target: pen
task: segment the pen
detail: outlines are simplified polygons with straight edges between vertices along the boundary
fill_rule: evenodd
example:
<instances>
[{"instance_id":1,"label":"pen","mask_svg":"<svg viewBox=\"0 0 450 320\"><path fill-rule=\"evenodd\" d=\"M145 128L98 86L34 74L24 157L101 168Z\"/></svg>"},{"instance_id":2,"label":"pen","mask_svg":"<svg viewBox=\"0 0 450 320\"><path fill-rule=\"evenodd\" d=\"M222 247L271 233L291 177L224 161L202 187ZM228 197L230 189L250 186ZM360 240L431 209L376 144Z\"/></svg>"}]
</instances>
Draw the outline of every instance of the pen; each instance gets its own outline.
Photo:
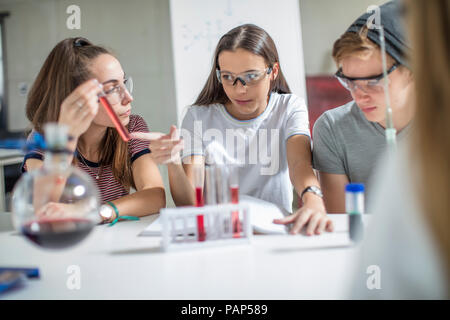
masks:
<instances>
[{"instance_id":1,"label":"pen","mask_svg":"<svg viewBox=\"0 0 450 320\"><path fill-rule=\"evenodd\" d=\"M38 268L27 268L7 267L0 267L0 273L5 272L20 272L24 274L29 278L38 278L40 277L39 270Z\"/></svg>"}]
</instances>

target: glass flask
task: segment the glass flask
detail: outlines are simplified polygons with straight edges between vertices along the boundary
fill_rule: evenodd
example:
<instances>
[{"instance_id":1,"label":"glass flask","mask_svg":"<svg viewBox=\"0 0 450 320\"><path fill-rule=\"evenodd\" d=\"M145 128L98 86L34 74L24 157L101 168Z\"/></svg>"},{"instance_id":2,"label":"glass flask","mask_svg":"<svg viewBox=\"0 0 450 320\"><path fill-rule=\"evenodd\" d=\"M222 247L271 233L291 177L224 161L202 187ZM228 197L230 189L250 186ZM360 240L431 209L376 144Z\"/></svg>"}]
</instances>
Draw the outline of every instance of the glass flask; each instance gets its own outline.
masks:
<instances>
[{"instance_id":1,"label":"glass flask","mask_svg":"<svg viewBox=\"0 0 450 320\"><path fill-rule=\"evenodd\" d=\"M75 245L87 237L95 225L101 221L99 214L99 191L89 176L79 169L71 165L71 157L66 148L68 139L67 127L52 122L44 126L45 138L45 155L42 168L24 173L14 187L12 201L13 223L16 229L32 242L41 247L53 249L64 249Z\"/></svg>"}]
</instances>

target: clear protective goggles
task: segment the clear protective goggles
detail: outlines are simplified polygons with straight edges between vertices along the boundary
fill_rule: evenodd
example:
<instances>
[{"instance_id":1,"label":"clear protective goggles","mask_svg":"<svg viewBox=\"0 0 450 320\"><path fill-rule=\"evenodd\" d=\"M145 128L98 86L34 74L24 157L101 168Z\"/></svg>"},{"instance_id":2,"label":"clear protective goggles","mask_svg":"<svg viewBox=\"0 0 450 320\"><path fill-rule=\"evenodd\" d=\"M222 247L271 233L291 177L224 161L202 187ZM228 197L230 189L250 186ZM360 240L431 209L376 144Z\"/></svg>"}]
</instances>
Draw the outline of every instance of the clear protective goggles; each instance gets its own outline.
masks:
<instances>
[{"instance_id":1,"label":"clear protective goggles","mask_svg":"<svg viewBox=\"0 0 450 320\"><path fill-rule=\"evenodd\" d=\"M106 96L110 104L117 104L124 101L126 90L130 96L133 91L133 81L130 75L124 79L123 83L114 80L103 83L103 89Z\"/></svg>"},{"instance_id":2,"label":"clear protective goggles","mask_svg":"<svg viewBox=\"0 0 450 320\"><path fill-rule=\"evenodd\" d=\"M382 81L384 76L383 73L378 75L367 77L348 77L342 73L342 67L336 72L335 76L343 86L343 87L352 92L353 92L358 88L364 92L370 94L383 92L384 88L384 82ZM387 72L388 75L396 69L401 63L396 62Z\"/></svg>"},{"instance_id":3,"label":"clear protective goggles","mask_svg":"<svg viewBox=\"0 0 450 320\"><path fill-rule=\"evenodd\" d=\"M220 83L227 86L234 86L239 80L243 86L251 86L256 85L259 81L263 79L266 74L270 74L272 71L272 67L269 67L261 71L250 71L242 73L237 75L233 73L216 69L216 75L219 82Z\"/></svg>"}]
</instances>

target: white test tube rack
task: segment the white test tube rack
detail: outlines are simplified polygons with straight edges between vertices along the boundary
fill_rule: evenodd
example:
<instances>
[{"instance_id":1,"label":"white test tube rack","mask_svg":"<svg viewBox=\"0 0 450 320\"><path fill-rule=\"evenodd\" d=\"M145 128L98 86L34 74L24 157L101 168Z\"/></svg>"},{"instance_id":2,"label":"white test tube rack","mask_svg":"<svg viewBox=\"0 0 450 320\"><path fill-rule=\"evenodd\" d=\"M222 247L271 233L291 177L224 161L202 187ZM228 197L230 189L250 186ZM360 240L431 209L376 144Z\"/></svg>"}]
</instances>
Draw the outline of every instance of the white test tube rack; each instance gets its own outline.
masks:
<instances>
[{"instance_id":1,"label":"white test tube rack","mask_svg":"<svg viewBox=\"0 0 450 320\"><path fill-rule=\"evenodd\" d=\"M252 237L252 231L248 205L244 204L219 204L217 205L208 205L201 207L191 207L165 208L161 210L162 235L161 246L164 251L171 251L211 247L228 245L249 244ZM231 225L232 212L239 212L239 218L241 226L239 237L233 237L234 235ZM197 215L203 215L204 227L206 234L205 241L199 241L197 222Z\"/></svg>"}]
</instances>

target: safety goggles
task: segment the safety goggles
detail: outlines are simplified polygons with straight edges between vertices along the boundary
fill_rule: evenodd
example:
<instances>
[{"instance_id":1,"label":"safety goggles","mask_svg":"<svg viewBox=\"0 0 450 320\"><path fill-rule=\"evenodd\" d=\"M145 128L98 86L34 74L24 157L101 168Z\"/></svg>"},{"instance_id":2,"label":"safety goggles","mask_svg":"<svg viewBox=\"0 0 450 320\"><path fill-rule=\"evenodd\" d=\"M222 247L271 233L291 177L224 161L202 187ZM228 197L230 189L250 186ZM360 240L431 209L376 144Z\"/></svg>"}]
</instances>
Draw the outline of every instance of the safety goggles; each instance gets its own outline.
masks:
<instances>
[{"instance_id":1,"label":"safety goggles","mask_svg":"<svg viewBox=\"0 0 450 320\"><path fill-rule=\"evenodd\" d=\"M356 88L360 88L363 92L371 94L372 93L379 93L383 92L383 88L384 84L383 79L383 73L374 76L366 77L348 77L342 73L342 67L336 72L335 76L343 86L343 87L352 92L356 91ZM396 62L391 68L386 71L388 75L394 71L401 63Z\"/></svg>"},{"instance_id":2,"label":"safety goggles","mask_svg":"<svg viewBox=\"0 0 450 320\"><path fill-rule=\"evenodd\" d=\"M239 80L243 86L252 86L257 84L263 79L266 74L270 74L272 70L272 66L265 69L260 71L251 71L242 73L237 75L230 72L220 70L216 68L216 75L219 82L224 85L229 86L234 86Z\"/></svg>"}]
</instances>

